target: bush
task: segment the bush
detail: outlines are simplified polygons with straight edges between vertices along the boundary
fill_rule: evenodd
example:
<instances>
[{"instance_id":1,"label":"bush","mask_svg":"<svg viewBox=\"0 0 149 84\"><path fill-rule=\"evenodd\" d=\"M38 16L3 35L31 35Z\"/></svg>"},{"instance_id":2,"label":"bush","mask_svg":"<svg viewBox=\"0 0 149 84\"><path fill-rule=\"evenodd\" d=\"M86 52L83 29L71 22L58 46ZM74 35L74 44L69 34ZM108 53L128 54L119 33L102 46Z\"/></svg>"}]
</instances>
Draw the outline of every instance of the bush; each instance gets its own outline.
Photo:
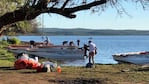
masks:
<instances>
[{"instance_id":1,"label":"bush","mask_svg":"<svg viewBox=\"0 0 149 84\"><path fill-rule=\"evenodd\" d=\"M18 38L14 37L10 38L7 40L10 44L20 44L21 42Z\"/></svg>"},{"instance_id":2,"label":"bush","mask_svg":"<svg viewBox=\"0 0 149 84\"><path fill-rule=\"evenodd\" d=\"M0 40L0 44L3 45L8 45L8 42L4 40L2 40L1 42Z\"/></svg>"}]
</instances>

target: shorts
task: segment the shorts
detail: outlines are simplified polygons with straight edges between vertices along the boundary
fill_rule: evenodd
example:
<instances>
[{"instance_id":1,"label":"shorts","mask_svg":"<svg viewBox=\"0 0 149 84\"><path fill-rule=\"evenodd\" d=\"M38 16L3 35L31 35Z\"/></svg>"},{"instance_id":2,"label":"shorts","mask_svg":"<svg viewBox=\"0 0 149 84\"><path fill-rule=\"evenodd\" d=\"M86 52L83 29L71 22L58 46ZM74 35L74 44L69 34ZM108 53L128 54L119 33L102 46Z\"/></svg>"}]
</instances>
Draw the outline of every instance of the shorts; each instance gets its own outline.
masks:
<instances>
[{"instance_id":1,"label":"shorts","mask_svg":"<svg viewBox=\"0 0 149 84\"><path fill-rule=\"evenodd\" d=\"M95 52L93 51L91 52L89 52L89 56L94 56L95 54Z\"/></svg>"}]
</instances>

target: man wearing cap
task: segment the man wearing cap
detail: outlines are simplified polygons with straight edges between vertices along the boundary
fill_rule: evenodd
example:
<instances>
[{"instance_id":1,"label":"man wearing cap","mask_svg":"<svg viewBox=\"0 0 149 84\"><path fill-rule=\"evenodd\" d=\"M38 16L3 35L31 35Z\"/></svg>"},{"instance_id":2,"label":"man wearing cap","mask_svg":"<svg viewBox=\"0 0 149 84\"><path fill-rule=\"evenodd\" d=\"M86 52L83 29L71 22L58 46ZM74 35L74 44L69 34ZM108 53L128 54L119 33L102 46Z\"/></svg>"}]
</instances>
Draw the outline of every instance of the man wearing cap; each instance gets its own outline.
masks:
<instances>
[{"instance_id":1,"label":"man wearing cap","mask_svg":"<svg viewBox=\"0 0 149 84\"><path fill-rule=\"evenodd\" d=\"M94 56L96 53L96 49L97 49L95 44L90 40L88 41L89 51L89 63L91 63L91 59L93 64L94 64Z\"/></svg>"}]
</instances>

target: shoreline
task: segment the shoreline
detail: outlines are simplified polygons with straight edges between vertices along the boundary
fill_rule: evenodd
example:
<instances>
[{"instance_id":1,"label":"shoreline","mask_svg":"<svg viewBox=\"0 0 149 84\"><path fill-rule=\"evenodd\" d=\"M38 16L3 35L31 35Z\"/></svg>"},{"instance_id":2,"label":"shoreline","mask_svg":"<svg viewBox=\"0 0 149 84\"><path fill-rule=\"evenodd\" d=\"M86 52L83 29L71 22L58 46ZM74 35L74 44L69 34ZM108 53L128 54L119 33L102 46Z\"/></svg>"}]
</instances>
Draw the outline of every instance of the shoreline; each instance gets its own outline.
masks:
<instances>
[{"instance_id":1,"label":"shoreline","mask_svg":"<svg viewBox=\"0 0 149 84\"><path fill-rule=\"evenodd\" d=\"M113 65L96 65L96 68L90 68L71 66L62 66L62 71L61 73L53 72L48 72L38 73L34 70L27 69L19 70L14 70L12 66L10 66L0 67L0 73L1 79L0 83L5 84L15 83L16 84L20 83L23 84L32 84L34 83L39 84L43 83L42 84L79 84L85 83L86 84L127 84L147 84L148 82L149 72L146 70L149 70L149 68L147 69L141 69L141 66L132 64L115 64ZM13 77L12 78L8 80L9 77Z\"/></svg>"}]
</instances>

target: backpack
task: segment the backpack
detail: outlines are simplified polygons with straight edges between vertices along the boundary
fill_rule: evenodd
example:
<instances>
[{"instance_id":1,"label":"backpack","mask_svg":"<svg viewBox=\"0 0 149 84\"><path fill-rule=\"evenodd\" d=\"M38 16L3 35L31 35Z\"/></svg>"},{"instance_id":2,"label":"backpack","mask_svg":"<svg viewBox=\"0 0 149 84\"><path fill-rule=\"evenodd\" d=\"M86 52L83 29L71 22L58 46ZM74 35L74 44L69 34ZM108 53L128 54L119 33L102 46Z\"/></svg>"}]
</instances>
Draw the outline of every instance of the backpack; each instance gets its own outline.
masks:
<instances>
[{"instance_id":1,"label":"backpack","mask_svg":"<svg viewBox=\"0 0 149 84\"><path fill-rule=\"evenodd\" d=\"M93 66L93 64L91 63L87 63L86 66L86 68L92 68Z\"/></svg>"}]
</instances>

